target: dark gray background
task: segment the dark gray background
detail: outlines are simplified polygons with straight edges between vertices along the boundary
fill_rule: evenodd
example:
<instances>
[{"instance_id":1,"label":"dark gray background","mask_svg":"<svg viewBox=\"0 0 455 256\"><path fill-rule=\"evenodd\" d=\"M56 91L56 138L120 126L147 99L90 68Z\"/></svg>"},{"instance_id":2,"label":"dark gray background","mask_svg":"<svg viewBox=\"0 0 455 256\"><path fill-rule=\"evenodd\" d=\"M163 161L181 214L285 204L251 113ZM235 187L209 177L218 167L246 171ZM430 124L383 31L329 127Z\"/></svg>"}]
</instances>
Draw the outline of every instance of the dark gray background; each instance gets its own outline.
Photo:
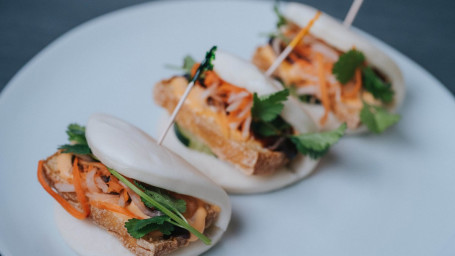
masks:
<instances>
[{"instance_id":1,"label":"dark gray background","mask_svg":"<svg viewBox=\"0 0 455 256\"><path fill-rule=\"evenodd\" d=\"M454 55L455 33L455 0L364 0L364 3L354 23L355 26L373 35L399 50L428 70L446 86L451 92L455 94L455 75L453 75L455 67ZM108 12L139 3L148 2L143 0L0 0L0 92L17 71L36 54L47 45L65 32L86 21ZM343 20L352 0L299 0L315 7Z\"/></svg>"}]
</instances>

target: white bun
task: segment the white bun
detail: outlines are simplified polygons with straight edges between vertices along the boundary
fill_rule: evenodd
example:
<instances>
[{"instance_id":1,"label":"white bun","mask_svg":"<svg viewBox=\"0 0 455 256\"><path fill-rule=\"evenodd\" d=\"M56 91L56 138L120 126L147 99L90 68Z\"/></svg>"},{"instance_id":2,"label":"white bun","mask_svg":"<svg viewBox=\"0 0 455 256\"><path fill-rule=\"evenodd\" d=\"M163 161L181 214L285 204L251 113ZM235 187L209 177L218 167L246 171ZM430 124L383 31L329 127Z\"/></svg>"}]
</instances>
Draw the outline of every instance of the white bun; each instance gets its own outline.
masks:
<instances>
[{"instance_id":1,"label":"white bun","mask_svg":"<svg viewBox=\"0 0 455 256\"><path fill-rule=\"evenodd\" d=\"M279 91L282 87L279 83L267 77L255 66L249 62L236 56L218 49L214 63L214 71L225 81L234 85L245 88L252 93L256 93L259 95L264 95L273 93ZM289 100L284 103L284 108L281 114L282 118L292 125L295 129L301 133L314 132L318 130L317 125L308 113L294 100L289 97Z\"/></svg>"},{"instance_id":2,"label":"white bun","mask_svg":"<svg viewBox=\"0 0 455 256\"><path fill-rule=\"evenodd\" d=\"M133 254L120 243L117 238L108 232L96 226L88 220L78 220L72 216L57 203L54 211L57 227L60 233L69 246L79 255L84 256L102 256L106 255L115 256L132 256Z\"/></svg>"},{"instance_id":3,"label":"white bun","mask_svg":"<svg viewBox=\"0 0 455 256\"><path fill-rule=\"evenodd\" d=\"M198 169L230 193L237 194L247 194L268 192L279 189L296 182L308 176L316 167L319 161L300 155L292 161L292 164L289 168L285 167L274 174L266 176L250 176L245 174L242 170L238 169L234 166L215 157L198 151L192 150L183 145L176 137L174 132L169 132L164 142L164 144L175 152L179 154L189 162L198 166ZM167 116L162 120L168 120Z\"/></svg>"},{"instance_id":4,"label":"white bun","mask_svg":"<svg viewBox=\"0 0 455 256\"><path fill-rule=\"evenodd\" d=\"M390 111L395 112L402 102L405 96L405 85L403 76L397 64L384 52L363 37L344 27L339 21L324 13L322 13L320 17L314 24L310 31L311 34L339 50L344 52L348 51L354 47L363 52L368 63L377 69L388 78L395 93L393 103ZM283 10L283 14L285 18L302 27L306 26L310 20L316 15L317 10L307 5L296 3L287 3ZM322 107L318 106L313 108L308 108L309 112L316 118L320 117L317 112L320 112ZM338 127L341 122L330 122L324 129L333 129ZM364 126L356 130L357 132L366 131ZM337 120L333 116L330 118ZM303 105L308 106L308 104Z\"/></svg>"},{"instance_id":5,"label":"white bun","mask_svg":"<svg viewBox=\"0 0 455 256\"><path fill-rule=\"evenodd\" d=\"M96 226L88 220L78 220L72 216L57 203L54 211L56 224L59 231L66 243L80 256L131 256L135 255L132 253L121 244L119 240L107 231ZM212 244L209 246L202 244L202 242L192 242L189 246L178 249L171 254L174 256L190 256L199 255L213 246L225 231L220 229L216 229L211 231ZM216 242L214 238L218 238Z\"/></svg>"},{"instance_id":6,"label":"white bun","mask_svg":"<svg viewBox=\"0 0 455 256\"><path fill-rule=\"evenodd\" d=\"M217 243L226 229L231 217L231 207L228 195L217 185L203 175L187 162L164 147L158 145L155 140L139 129L117 118L103 114L95 114L90 117L86 129L86 135L88 143L93 153L102 163L126 176L160 188L195 197L220 207L221 211L215 223L215 230L210 236L212 243L209 247L200 241L193 242L188 246L178 250L172 255L197 255L207 250L212 246ZM73 217L60 222L69 224L59 224L63 236L77 252L99 251L101 255L108 255L112 253L110 247L102 247L103 243L92 243L88 240L94 239L89 235L81 237L79 233L67 231L66 225L78 226L77 231L83 234L91 234L86 225L73 225L68 221L81 222ZM105 238L109 239L109 234L103 231ZM101 236L100 232L95 232L96 237ZM57 221L63 218L58 213ZM71 242L76 238L77 244Z\"/></svg>"},{"instance_id":7,"label":"white bun","mask_svg":"<svg viewBox=\"0 0 455 256\"><path fill-rule=\"evenodd\" d=\"M165 145L176 152L188 161L196 166L206 175L230 193L245 194L266 192L278 189L295 182L309 175L315 168L318 162L307 157L300 156L294 160L290 168L284 168L273 175L265 176L248 176L241 170L228 163L222 161L212 156L189 149L179 142L174 133L169 133L165 141ZM249 62L226 52L217 50L214 64L214 71L225 81L232 84L246 89L251 92L255 92L259 95L269 94L278 91L280 86L276 87L274 81L264 76L262 72ZM312 119L306 114L302 110L299 105L293 101L287 100L281 116L297 130L302 133L317 131L317 127Z\"/></svg>"},{"instance_id":8,"label":"white bun","mask_svg":"<svg viewBox=\"0 0 455 256\"><path fill-rule=\"evenodd\" d=\"M229 163L224 162L212 156L189 149L178 141L174 133L169 133L164 144L173 150L183 157L189 162L195 165L206 175L230 193L244 194L266 192L278 189L295 182L309 175L315 168L318 162L307 157L301 156L293 161L293 165L289 168L284 168L273 175L265 176L249 176ZM279 91L280 85L276 86L273 80L268 78L257 68L249 62L226 52L217 50L214 64L214 70L223 80L236 86L242 87L253 93L260 95L270 94ZM302 110L299 105L289 100L285 102L285 106L281 115L289 123L298 131L302 133L317 131L317 127L312 119L306 114Z\"/></svg>"}]
</instances>

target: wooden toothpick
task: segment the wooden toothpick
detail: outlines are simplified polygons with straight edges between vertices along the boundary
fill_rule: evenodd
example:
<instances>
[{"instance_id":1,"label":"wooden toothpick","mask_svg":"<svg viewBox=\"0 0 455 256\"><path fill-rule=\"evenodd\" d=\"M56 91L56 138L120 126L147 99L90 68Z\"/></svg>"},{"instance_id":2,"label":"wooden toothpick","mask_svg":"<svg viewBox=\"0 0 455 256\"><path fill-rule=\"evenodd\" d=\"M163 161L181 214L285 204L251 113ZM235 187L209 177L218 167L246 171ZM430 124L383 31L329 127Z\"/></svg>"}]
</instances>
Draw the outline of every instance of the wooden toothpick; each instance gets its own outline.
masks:
<instances>
[{"instance_id":1,"label":"wooden toothpick","mask_svg":"<svg viewBox=\"0 0 455 256\"><path fill-rule=\"evenodd\" d=\"M174 110L169 120L165 129L161 135L158 141L158 144L161 145L169 130L172 126L174 122L176 117L179 112L195 83L199 78L202 73L207 70L212 70L213 66L212 61L214 60L215 56L215 52L217 48L216 46L213 46L206 54L205 58L201 63L195 74L188 85L183 95Z\"/></svg>"},{"instance_id":2,"label":"wooden toothpick","mask_svg":"<svg viewBox=\"0 0 455 256\"><path fill-rule=\"evenodd\" d=\"M304 36L308 34L310 29L321 14L321 13L322 12L318 11L315 15L308 23L305 27L301 29L297 35L289 44L285 49L277 58L267 70L265 73L266 76L270 77L277 68L278 68L281 63L292 51L294 47L300 43Z\"/></svg>"},{"instance_id":3,"label":"wooden toothpick","mask_svg":"<svg viewBox=\"0 0 455 256\"><path fill-rule=\"evenodd\" d=\"M175 120L176 116L179 112L185 100L186 99L195 83L193 81L189 83L184 93L174 110L169 120L165 129L161 135L158 141L158 144L161 145L170 128L171 128Z\"/></svg>"},{"instance_id":4,"label":"wooden toothpick","mask_svg":"<svg viewBox=\"0 0 455 256\"><path fill-rule=\"evenodd\" d=\"M275 61L268 69L265 73L266 76L271 76L276 69L278 68L281 63L290 53L297 44L302 40L304 36L308 34L310 29L313 25L314 23L319 17L321 13L319 10L316 14L309 22L305 27L301 29L297 35L289 44L285 49L278 57Z\"/></svg>"},{"instance_id":5,"label":"wooden toothpick","mask_svg":"<svg viewBox=\"0 0 455 256\"><path fill-rule=\"evenodd\" d=\"M347 28L349 28L352 24L363 2L363 0L354 0L347 14L343 23L343 25Z\"/></svg>"}]
</instances>

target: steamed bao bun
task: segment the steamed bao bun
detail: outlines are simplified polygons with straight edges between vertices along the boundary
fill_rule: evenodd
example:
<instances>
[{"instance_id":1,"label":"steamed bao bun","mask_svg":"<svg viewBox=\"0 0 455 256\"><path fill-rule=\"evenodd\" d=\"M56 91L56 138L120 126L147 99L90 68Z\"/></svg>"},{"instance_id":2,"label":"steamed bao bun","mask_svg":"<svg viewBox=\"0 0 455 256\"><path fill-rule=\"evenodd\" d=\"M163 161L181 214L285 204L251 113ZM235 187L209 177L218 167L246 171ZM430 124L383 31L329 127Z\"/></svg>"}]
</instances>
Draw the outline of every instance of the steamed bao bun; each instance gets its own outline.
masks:
<instances>
[{"instance_id":1,"label":"steamed bao bun","mask_svg":"<svg viewBox=\"0 0 455 256\"><path fill-rule=\"evenodd\" d=\"M104 114L95 114L90 117L86 129L86 135L89 146L95 156L105 165L116 170L123 175L160 188L201 199L208 203L219 206L221 210L209 237L212 241L211 245L206 245L199 240L175 251L172 255L199 255L217 243L226 229L231 218L231 207L229 197L221 188L202 174L194 167L171 151L162 146L158 145L154 139L136 127L112 116ZM119 241L106 231L93 225L88 221L82 221L74 218L57 205L56 214L57 225L66 242L80 255L132 255Z\"/></svg>"},{"instance_id":2,"label":"steamed bao bun","mask_svg":"<svg viewBox=\"0 0 455 256\"><path fill-rule=\"evenodd\" d=\"M230 164L220 160L213 156L190 149L183 145L176 137L174 133L169 133L165 139L164 144L191 163L199 168L198 169L230 193L246 194L266 192L278 189L293 183L309 175L316 167L318 161L302 155L298 155L291 163L289 167L284 167L280 170L272 175L264 176L249 176ZM255 92L261 95L273 93L279 90L280 86L276 86L276 82L268 78L257 68L249 62L229 53L218 49L214 62L214 71L224 80L234 85L245 88L251 92ZM295 101L287 100L281 116L297 130L302 133L313 132L317 131L317 127L314 122L301 108Z\"/></svg>"},{"instance_id":3,"label":"steamed bao bun","mask_svg":"<svg viewBox=\"0 0 455 256\"><path fill-rule=\"evenodd\" d=\"M388 110L395 113L403 101L405 96L405 85L403 76L397 64L384 52L363 37L349 29L345 28L339 21L324 13L318 19L311 28L310 33L317 38L321 39L331 46L343 52L347 52L354 47L362 52L365 56L367 62L373 67L380 71L391 83L394 93L394 100ZM283 16L288 20L296 24L301 27L305 27L318 11L310 6L298 3L287 3L283 9ZM302 104L314 120L318 120L324 113L324 109L322 106L303 103ZM335 129L342 123L330 112L325 126L320 128L324 130L331 130ZM367 131L366 126L362 125L355 130L347 130L347 133L358 133Z\"/></svg>"}]
</instances>

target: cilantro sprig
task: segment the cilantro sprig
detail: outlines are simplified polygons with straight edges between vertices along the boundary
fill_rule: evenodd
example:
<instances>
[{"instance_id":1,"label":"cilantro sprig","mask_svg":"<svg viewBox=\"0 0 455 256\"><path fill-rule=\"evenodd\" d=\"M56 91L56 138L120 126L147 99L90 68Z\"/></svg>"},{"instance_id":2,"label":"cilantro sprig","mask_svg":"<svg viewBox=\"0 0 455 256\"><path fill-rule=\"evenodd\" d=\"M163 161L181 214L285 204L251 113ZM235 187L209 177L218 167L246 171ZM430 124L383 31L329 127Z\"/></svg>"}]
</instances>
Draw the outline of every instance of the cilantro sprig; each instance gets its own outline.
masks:
<instances>
[{"instance_id":1,"label":"cilantro sprig","mask_svg":"<svg viewBox=\"0 0 455 256\"><path fill-rule=\"evenodd\" d=\"M171 220L168 216L156 216L151 218L138 220L140 219L130 219L125 223L125 227L131 236L137 239L141 238L149 233L153 231L159 231L165 235L170 235L174 231L175 227Z\"/></svg>"},{"instance_id":2,"label":"cilantro sprig","mask_svg":"<svg viewBox=\"0 0 455 256\"><path fill-rule=\"evenodd\" d=\"M191 72L193 67L196 62L190 55L185 56L184 58L182 67L179 67L171 65L167 65L168 68L170 68L184 71L184 74L189 77L190 82L196 82L203 73L208 70L213 70L213 63L212 63L215 58L215 53L217 49L217 46L213 46L206 54L204 59L201 63L196 72L194 76L191 76Z\"/></svg>"},{"instance_id":3,"label":"cilantro sprig","mask_svg":"<svg viewBox=\"0 0 455 256\"><path fill-rule=\"evenodd\" d=\"M353 49L341 55L338 60L334 65L332 71L336 78L340 83L345 84L353 78L356 69L360 68L361 69L363 85L365 90L371 93L376 99L380 100L385 103L389 103L393 100L394 92L392 89L391 84L385 82L376 74L372 68L368 66L364 66L365 58L364 54L356 49Z\"/></svg>"},{"instance_id":4,"label":"cilantro sprig","mask_svg":"<svg viewBox=\"0 0 455 256\"><path fill-rule=\"evenodd\" d=\"M289 90L285 89L275 93L259 97L255 93L253 96L253 105L251 112L253 120L252 125L252 129L255 133L265 137L272 136L282 136L290 140L296 147L299 152L314 159L319 158L326 154L330 147L337 142L344 135L346 128L346 124L342 124L338 129L332 131L301 134L296 135L292 134L291 126L282 119L280 115L284 107L283 101L286 101L289 94Z\"/></svg>"},{"instance_id":5,"label":"cilantro sprig","mask_svg":"<svg viewBox=\"0 0 455 256\"><path fill-rule=\"evenodd\" d=\"M273 8L274 13L276 14L277 18L276 28L275 31L266 33L261 33L260 36L265 36L268 38L277 38L281 40L286 44L288 44L291 40L292 39L283 34L282 30L280 28L288 23L287 19L284 16L281 12L279 6L279 1L275 1Z\"/></svg>"},{"instance_id":6,"label":"cilantro sprig","mask_svg":"<svg viewBox=\"0 0 455 256\"><path fill-rule=\"evenodd\" d=\"M365 60L365 57L363 53L355 49L352 49L345 53L340 56L338 60L334 65L332 69L332 72L340 83L344 84L351 80L354 76L355 70L363 64Z\"/></svg>"},{"instance_id":7,"label":"cilantro sprig","mask_svg":"<svg viewBox=\"0 0 455 256\"><path fill-rule=\"evenodd\" d=\"M385 109L381 107L368 104L364 102L363 108L360 113L360 118L362 123L366 125L369 130L375 133L381 133L385 131L389 127L397 123L401 119L401 115L390 113Z\"/></svg>"},{"instance_id":8,"label":"cilantro sprig","mask_svg":"<svg viewBox=\"0 0 455 256\"><path fill-rule=\"evenodd\" d=\"M284 107L283 101L286 101L289 94L289 89L285 89L272 94L262 96L258 96L255 92L253 95L253 105L251 109L252 119L252 128L255 133L265 137L272 136L282 136L289 132L290 125L288 124L281 118L279 116L282 111Z\"/></svg>"},{"instance_id":9,"label":"cilantro sprig","mask_svg":"<svg viewBox=\"0 0 455 256\"><path fill-rule=\"evenodd\" d=\"M169 223L187 230L193 234L206 244L210 246L211 240L203 234L198 231L193 227L187 223L186 219L181 217L172 210L168 208L164 205L142 190L128 180L115 170L108 168L109 172L137 194L151 206L157 209L167 216L170 219L165 219L158 221L154 221L150 220L152 226L147 227L146 223L137 220L127 225L125 224L126 228L130 227L130 231L134 234L131 235L139 236L143 234L146 230L157 230L154 225L162 225L165 223Z\"/></svg>"},{"instance_id":10,"label":"cilantro sprig","mask_svg":"<svg viewBox=\"0 0 455 256\"><path fill-rule=\"evenodd\" d=\"M365 90L369 91L374 97L375 98L380 100L385 103L389 103L393 100L394 92L391 87L391 85L392 84L383 82L370 67L363 67L362 70L363 78L363 82Z\"/></svg>"},{"instance_id":11,"label":"cilantro sprig","mask_svg":"<svg viewBox=\"0 0 455 256\"><path fill-rule=\"evenodd\" d=\"M265 122L269 122L273 120L280 114L284 107L284 105L282 102L286 101L288 96L290 95L288 89L284 89L275 93L267 95L261 96L259 97L256 92L253 95L253 105L251 109L252 116L257 119Z\"/></svg>"},{"instance_id":12,"label":"cilantro sprig","mask_svg":"<svg viewBox=\"0 0 455 256\"><path fill-rule=\"evenodd\" d=\"M315 133L298 134L290 137L291 141L295 144L300 153L308 155L312 158L319 158L326 154L332 145L336 143L344 134L347 128L346 122L344 123L336 129L331 131Z\"/></svg>"},{"instance_id":13,"label":"cilantro sprig","mask_svg":"<svg viewBox=\"0 0 455 256\"><path fill-rule=\"evenodd\" d=\"M215 58L215 53L217 49L217 46L213 46L206 54L205 57L196 71L194 76L191 78L190 83L192 82L196 82L199 78L201 76L202 76L205 71L208 71L213 70L214 64L213 66L213 61Z\"/></svg>"},{"instance_id":14,"label":"cilantro sprig","mask_svg":"<svg viewBox=\"0 0 455 256\"><path fill-rule=\"evenodd\" d=\"M157 230L161 232L166 235L170 235L175 228L175 226L180 226L173 221L169 216L164 215L161 215L146 219L130 219L125 223L125 227L130 235L135 238L140 238L144 236L153 231ZM186 202L181 199L176 199L172 197L164 191L158 188L154 187L153 188L143 185L136 181L133 183L146 194L171 211L187 222L182 213L186 212ZM145 205L150 208L156 207L148 201L141 197L142 200Z\"/></svg>"},{"instance_id":15,"label":"cilantro sprig","mask_svg":"<svg viewBox=\"0 0 455 256\"><path fill-rule=\"evenodd\" d=\"M92 153L88 145L85 135L85 127L74 123L68 126L66 132L68 136L68 140L72 143L60 146L59 149L62 149L63 154L64 153L69 153L85 155L86 154L92 154Z\"/></svg>"},{"instance_id":16,"label":"cilantro sprig","mask_svg":"<svg viewBox=\"0 0 455 256\"><path fill-rule=\"evenodd\" d=\"M279 8L279 1L275 1L274 5L273 10L277 17L278 18L276 26L278 28L287 24L287 21L283 14L281 12Z\"/></svg>"},{"instance_id":17,"label":"cilantro sprig","mask_svg":"<svg viewBox=\"0 0 455 256\"><path fill-rule=\"evenodd\" d=\"M186 201L182 199L176 199L172 197L168 194L162 190L158 188L147 188L143 185L136 181L133 183L137 186L147 194L167 208L172 211L178 215L182 218L184 218L182 214L180 214L186 212ZM147 207L151 208L155 207L149 203L149 202L142 198L142 200Z\"/></svg>"},{"instance_id":18,"label":"cilantro sprig","mask_svg":"<svg viewBox=\"0 0 455 256\"><path fill-rule=\"evenodd\" d=\"M118 172L108 167L109 172L127 186L140 196L145 205L150 208L154 208L162 212L164 215L157 216L150 218L141 220L137 219L130 219L125 223L128 233L135 238L140 238L153 231L157 230L169 236L176 226L187 230L193 234L206 244L210 244L211 240L207 237L195 229L190 225L182 214L186 211L186 202L181 199L176 199L172 197L164 191L158 188L153 188L143 185L138 182L134 181L135 184L132 183ZM88 155L97 160L89 148L85 134L85 127L77 124L70 124L67 129L68 138L74 144L68 144L58 147L65 153L70 153Z\"/></svg>"}]
</instances>

